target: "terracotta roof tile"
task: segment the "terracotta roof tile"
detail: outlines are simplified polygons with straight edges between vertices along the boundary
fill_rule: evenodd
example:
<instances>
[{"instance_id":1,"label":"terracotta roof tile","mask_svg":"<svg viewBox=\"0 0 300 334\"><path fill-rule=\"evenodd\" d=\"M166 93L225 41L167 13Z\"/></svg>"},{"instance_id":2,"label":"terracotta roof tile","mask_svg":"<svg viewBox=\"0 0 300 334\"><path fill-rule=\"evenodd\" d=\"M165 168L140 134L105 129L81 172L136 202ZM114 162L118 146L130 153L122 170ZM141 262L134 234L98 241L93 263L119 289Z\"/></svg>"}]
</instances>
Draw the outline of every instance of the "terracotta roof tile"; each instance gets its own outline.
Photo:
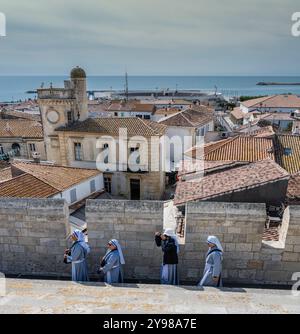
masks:
<instances>
[{"instance_id":1,"label":"terracotta roof tile","mask_svg":"<svg viewBox=\"0 0 300 334\"><path fill-rule=\"evenodd\" d=\"M276 135L274 139L274 143L276 158L277 163L287 170L291 175L300 171L300 135Z\"/></svg>"},{"instance_id":2,"label":"terracotta roof tile","mask_svg":"<svg viewBox=\"0 0 300 334\"><path fill-rule=\"evenodd\" d=\"M175 205L179 205L189 201L200 200L205 200L217 197L223 195L241 191L246 189L258 187L262 185L284 179L288 180L289 174L282 168L272 160L268 159L263 161L252 163L248 165L227 170L212 174L207 175L201 178L195 174L195 178L187 181L181 180L177 183L177 185L174 202Z\"/></svg>"},{"instance_id":3,"label":"terracotta roof tile","mask_svg":"<svg viewBox=\"0 0 300 334\"><path fill-rule=\"evenodd\" d=\"M224 160L237 161L245 161L252 162L270 158L274 160L273 145L272 139L266 138L261 138L245 136L238 136L215 142L214 142L204 146L204 156L205 160L210 161L220 161ZM197 146L186 152L187 156L195 157L199 149Z\"/></svg>"},{"instance_id":4,"label":"terracotta roof tile","mask_svg":"<svg viewBox=\"0 0 300 334\"><path fill-rule=\"evenodd\" d=\"M148 120L141 119L136 117L131 118L90 118L84 121L80 122L76 122L70 125L63 127L58 128L57 131L84 132L108 134L114 136L119 136L119 128L126 128L129 137L136 136L143 136L147 137L156 136L161 136L165 133L166 127L162 124Z\"/></svg>"},{"instance_id":5,"label":"terracotta roof tile","mask_svg":"<svg viewBox=\"0 0 300 334\"><path fill-rule=\"evenodd\" d=\"M249 108L257 107L276 108L296 108L296 109L300 108L300 97L296 95L286 95L282 94L280 95L276 95L255 99L246 101L241 103L243 105Z\"/></svg>"},{"instance_id":6,"label":"terracotta roof tile","mask_svg":"<svg viewBox=\"0 0 300 334\"><path fill-rule=\"evenodd\" d=\"M19 176L7 181L0 183L0 197L7 197L30 198L46 198L54 195L60 192L48 184L38 179L32 175L28 174L23 174Z\"/></svg>"},{"instance_id":7,"label":"terracotta roof tile","mask_svg":"<svg viewBox=\"0 0 300 334\"><path fill-rule=\"evenodd\" d=\"M35 121L16 119L0 119L0 137L10 137L33 138L43 138L43 131L41 123Z\"/></svg>"},{"instance_id":8,"label":"terracotta roof tile","mask_svg":"<svg viewBox=\"0 0 300 334\"><path fill-rule=\"evenodd\" d=\"M199 106L202 108L197 110L190 109L182 111L176 114L171 115L159 121L160 124L163 124L167 126L173 126L192 127L196 127L207 124L208 123L214 120L213 115L212 109L208 108L205 106Z\"/></svg>"},{"instance_id":9,"label":"terracotta roof tile","mask_svg":"<svg viewBox=\"0 0 300 334\"><path fill-rule=\"evenodd\" d=\"M67 167L51 165L47 165L30 163L16 162L11 165L25 173L30 174L40 180L48 184L52 187L60 191L66 190L74 185L82 182L87 179L95 176L101 173L100 171L88 169Z\"/></svg>"}]
</instances>

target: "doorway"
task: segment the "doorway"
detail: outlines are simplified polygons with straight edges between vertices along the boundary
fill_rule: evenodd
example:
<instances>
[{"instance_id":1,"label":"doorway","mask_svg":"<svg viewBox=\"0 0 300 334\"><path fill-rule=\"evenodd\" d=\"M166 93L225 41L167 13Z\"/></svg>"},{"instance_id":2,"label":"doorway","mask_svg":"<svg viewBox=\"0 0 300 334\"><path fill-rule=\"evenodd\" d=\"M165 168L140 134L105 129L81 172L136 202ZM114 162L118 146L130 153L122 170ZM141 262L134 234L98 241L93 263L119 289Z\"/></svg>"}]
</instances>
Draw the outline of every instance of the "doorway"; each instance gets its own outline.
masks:
<instances>
[{"instance_id":1,"label":"doorway","mask_svg":"<svg viewBox=\"0 0 300 334\"><path fill-rule=\"evenodd\" d=\"M140 200L140 180L138 179L130 179L130 199L133 200Z\"/></svg>"}]
</instances>

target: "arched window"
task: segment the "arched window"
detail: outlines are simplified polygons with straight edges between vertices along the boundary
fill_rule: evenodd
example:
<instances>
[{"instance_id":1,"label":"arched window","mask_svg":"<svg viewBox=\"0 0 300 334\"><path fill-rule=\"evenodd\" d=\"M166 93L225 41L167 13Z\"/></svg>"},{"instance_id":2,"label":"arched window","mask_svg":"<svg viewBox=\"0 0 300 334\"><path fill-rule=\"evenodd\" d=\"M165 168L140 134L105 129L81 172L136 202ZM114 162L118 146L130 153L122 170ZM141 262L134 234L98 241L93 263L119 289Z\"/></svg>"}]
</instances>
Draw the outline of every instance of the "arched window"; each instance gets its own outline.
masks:
<instances>
[{"instance_id":1,"label":"arched window","mask_svg":"<svg viewBox=\"0 0 300 334\"><path fill-rule=\"evenodd\" d=\"M14 151L15 155L16 156L20 156L20 152L21 150L20 145L17 143L13 143L12 146L12 150Z\"/></svg>"}]
</instances>

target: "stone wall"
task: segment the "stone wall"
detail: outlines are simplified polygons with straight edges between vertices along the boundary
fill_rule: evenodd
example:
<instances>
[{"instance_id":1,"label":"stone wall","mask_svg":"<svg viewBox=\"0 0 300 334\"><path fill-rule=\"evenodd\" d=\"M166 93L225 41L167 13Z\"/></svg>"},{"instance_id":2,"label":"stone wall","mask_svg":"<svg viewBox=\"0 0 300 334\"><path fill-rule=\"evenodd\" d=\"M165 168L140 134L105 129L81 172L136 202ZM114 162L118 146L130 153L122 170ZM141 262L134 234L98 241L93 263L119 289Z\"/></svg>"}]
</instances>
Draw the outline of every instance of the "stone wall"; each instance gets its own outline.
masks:
<instances>
[{"instance_id":1,"label":"stone wall","mask_svg":"<svg viewBox=\"0 0 300 334\"><path fill-rule=\"evenodd\" d=\"M68 209L63 200L45 199L41 200L35 199L0 199L0 272L7 274L15 274L45 276L59 276L70 275L72 269L62 262L64 251L66 248L66 237L68 233Z\"/></svg>"},{"instance_id":2,"label":"stone wall","mask_svg":"<svg viewBox=\"0 0 300 334\"><path fill-rule=\"evenodd\" d=\"M225 249L223 267L223 274L224 282L236 284L242 283L249 284L292 284L291 278L294 272L300 272L300 207L291 207L286 211L285 220L287 220L290 211L290 222L285 222L284 228L289 228L285 240L281 240L277 243L269 244L261 243L266 219L266 209L264 204L230 203L202 202L187 203L186 210L186 225L185 244L181 246L179 271L181 281L194 284L201 278L207 249L206 239L208 235L215 235L219 237ZM161 250L154 245L154 232L162 230L163 222L163 202L141 201L135 201L89 200L86 213L89 232L89 241L92 247L92 251L89 262L90 272L95 275L100 256L105 253L106 245L109 239L118 238L124 248L124 254L126 259L125 274L126 279L159 279L160 266L162 258Z\"/></svg>"},{"instance_id":3,"label":"stone wall","mask_svg":"<svg viewBox=\"0 0 300 334\"><path fill-rule=\"evenodd\" d=\"M201 202L195 203L188 203L186 209L186 236L185 243L181 257L181 275L182 279L190 281L196 281L201 277L205 261L205 254L207 250L206 238L210 235L214 235L219 238L224 248L225 253L223 266L223 277L225 281L238 282L253 282L256 278L257 269L261 268L263 264L260 259L260 255L263 231L266 218L265 204L225 203Z\"/></svg>"},{"instance_id":4,"label":"stone wall","mask_svg":"<svg viewBox=\"0 0 300 334\"><path fill-rule=\"evenodd\" d=\"M88 200L86 208L86 218L88 226L89 236L89 243L92 247L92 251L89 260L89 269L91 274L95 275L100 263L100 258L105 254L108 241L113 238L118 239L123 247L125 260L126 258L125 275L126 279L159 279L160 266L162 259L162 252L154 243L154 233L162 230L163 222L163 211L164 203L159 201L152 201Z\"/></svg>"}]
</instances>

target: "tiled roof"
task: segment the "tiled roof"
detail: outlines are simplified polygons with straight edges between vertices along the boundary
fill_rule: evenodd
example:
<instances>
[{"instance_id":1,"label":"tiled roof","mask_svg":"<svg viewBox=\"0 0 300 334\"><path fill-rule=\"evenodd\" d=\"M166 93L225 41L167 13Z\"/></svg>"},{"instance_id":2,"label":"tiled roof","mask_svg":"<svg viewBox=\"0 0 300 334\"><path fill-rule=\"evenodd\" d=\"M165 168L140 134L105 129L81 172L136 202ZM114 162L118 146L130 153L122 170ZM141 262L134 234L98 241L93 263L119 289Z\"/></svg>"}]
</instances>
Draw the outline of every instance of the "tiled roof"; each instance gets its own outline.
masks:
<instances>
[{"instance_id":1,"label":"tiled roof","mask_svg":"<svg viewBox=\"0 0 300 334\"><path fill-rule=\"evenodd\" d=\"M298 173L291 176L288 184L287 195L287 199L290 204L296 203L300 203L300 173Z\"/></svg>"},{"instance_id":2,"label":"tiled roof","mask_svg":"<svg viewBox=\"0 0 300 334\"><path fill-rule=\"evenodd\" d=\"M279 164L291 174L296 173L300 171L300 135L276 135L274 139L274 144L276 159L277 163Z\"/></svg>"},{"instance_id":3,"label":"tiled roof","mask_svg":"<svg viewBox=\"0 0 300 334\"><path fill-rule=\"evenodd\" d=\"M6 181L12 179L11 167L6 167L8 168L4 168L0 170L0 183L4 181Z\"/></svg>"},{"instance_id":4,"label":"tiled roof","mask_svg":"<svg viewBox=\"0 0 300 334\"><path fill-rule=\"evenodd\" d=\"M212 109L210 109L204 106L201 106L201 111L200 109L196 110L191 109L185 110L173 115L171 115L159 121L160 124L163 124L169 126L193 127L197 127L203 125L204 125L212 121L213 121L213 116Z\"/></svg>"},{"instance_id":5,"label":"tiled roof","mask_svg":"<svg viewBox=\"0 0 300 334\"><path fill-rule=\"evenodd\" d=\"M162 124L148 120L141 119L136 117L131 118L90 118L84 121L80 122L76 122L67 126L56 129L56 131L84 132L108 134L114 136L119 136L119 128L126 128L129 137L136 136L143 136L148 137L160 135L161 136L165 133L166 127Z\"/></svg>"},{"instance_id":6,"label":"tiled roof","mask_svg":"<svg viewBox=\"0 0 300 334\"><path fill-rule=\"evenodd\" d=\"M241 120L245 118L246 114L247 113L242 112L240 108L238 107L234 108L230 113L236 120Z\"/></svg>"},{"instance_id":7,"label":"tiled roof","mask_svg":"<svg viewBox=\"0 0 300 334\"><path fill-rule=\"evenodd\" d=\"M48 184L29 174L23 174L19 176L4 182L0 183L0 197L8 197L29 198L46 198L54 195L60 192Z\"/></svg>"},{"instance_id":8,"label":"tiled roof","mask_svg":"<svg viewBox=\"0 0 300 334\"><path fill-rule=\"evenodd\" d=\"M0 119L0 137L10 137L33 138L43 138L43 131L41 123L34 121L18 119Z\"/></svg>"},{"instance_id":9,"label":"tiled roof","mask_svg":"<svg viewBox=\"0 0 300 334\"><path fill-rule=\"evenodd\" d=\"M231 161L204 161L204 165L202 160L184 160L179 163L178 171L178 175L179 177L183 175L190 174L194 173L203 169L206 174L208 173L226 169L247 164L249 163L247 162Z\"/></svg>"},{"instance_id":10,"label":"tiled roof","mask_svg":"<svg viewBox=\"0 0 300 334\"><path fill-rule=\"evenodd\" d=\"M155 115L170 115L175 114L181 111L180 109L176 108L160 108L155 111Z\"/></svg>"},{"instance_id":11,"label":"tiled roof","mask_svg":"<svg viewBox=\"0 0 300 334\"><path fill-rule=\"evenodd\" d=\"M85 180L100 174L100 171L88 169L67 167L51 165L36 164L32 163L19 162L15 162L11 165L15 168L33 176L42 181L48 184L57 190L62 191L82 182Z\"/></svg>"},{"instance_id":12,"label":"tiled roof","mask_svg":"<svg viewBox=\"0 0 300 334\"><path fill-rule=\"evenodd\" d=\"M41 117L39 114L35 114L23 112L16 111L10 110L3 110L1 111L0 112L0 118L3 119L23 119L35 121L41 122Z\"/></svg>"},{"instance_id":13,"label":"tiled roof","mask_svg":"<svg viewBox=\"0 0 300 334\"><path fill-rule=\"evenodd\" d=\"M243 136L238 136L215 142L214 142L204 146L204 156L205 160L212 161L220 161L224 160L237 161L245 161L252 162L262 160L269 158L274 160L273 145L272 139ZM200 150L197 146L185 153L189 156L196 157L197 150Z\"/></svg>"},{"instance_id":14,"label":"tiled roof","mask_svg":"<svg viewBox=\"0 0 300 334\"><path fill-rule=\"evenodd\" d=\"M259 138L271 138L275 133L272 126L264 126L266 127L256 128L258 129L254 128L255 129L250 128L250 129L247 133L244 129L244 132L240 132L241 135L249 136L253 136Z\"/></svg>"},{"instance_id":15,"label":"tiled roof","mask_svg":"<svg viewBox=\"0 0 300 334\"><path fill-rule=\"evenodd\" d=\"M250 100L241 103L241 104L249 108L258 107L275 108L300 108L300 97L296 95L272 95L274 96L269 96L267 97Z\"/></svg>"},{"instance_id":16,"label":"tiled roof","mask_svg":"<svg viewBox=\"0 0 300 334\"><path fill-rule=\"evenodd\" d=\"M241 105L242 105L249 108L251 107L255 107L256 106L260 107L260 106L262 102L264 106L266 101L274 97L274 95L271 96L268 96L252 99L242 102L241 101Z\"/></svg>"},{"instance_id":17,"label":"tiled roof","mask_svg":"<svg viewBox=\"0 0 300 334\"><path fill-rule=\"evenodd\" d=\"M272 160L268 159L268 160L261 161L249 164L245 166L235 168L219 172L220 173L210 174L203 177L197 177L195 173L195 178L187 181L181 180L177 183L177 185L174 202L175 205L179 205L189 201L200 200L208 200L223 195L258 187L268 183L274 182L285 179L288 180L289 174L282 168Z\"/></svg>"}]
</instances>

